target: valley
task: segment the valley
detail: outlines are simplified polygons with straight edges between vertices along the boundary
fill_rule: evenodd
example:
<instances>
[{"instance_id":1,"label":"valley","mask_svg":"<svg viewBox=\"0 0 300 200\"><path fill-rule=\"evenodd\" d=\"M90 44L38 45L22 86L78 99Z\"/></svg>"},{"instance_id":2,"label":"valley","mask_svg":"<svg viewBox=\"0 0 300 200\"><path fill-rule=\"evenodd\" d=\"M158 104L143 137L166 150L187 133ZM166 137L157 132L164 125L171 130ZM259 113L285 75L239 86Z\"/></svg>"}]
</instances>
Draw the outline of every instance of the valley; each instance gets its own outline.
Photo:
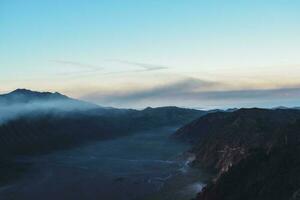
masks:
<instances>
[{"instance_id":1,"label":"valley","mask_svg":"<svg viewBox=\"0 0 300 200\"><path fill-rule=\"evenodd\" d=\"M1 125L0 123L0 199L7 200L55 199L62 200L100 199L119 200L242 200L297 200L300 186L299 134L300 126L300 110L287 108L263 109L259 108L219 110L206 111L174 107L146 108L142 110L107 108L84 102L56 93L43 93L22 89L0 96ZM14 112L7 112L9 107Z\"/></svg>"},{"instance_id":2,"label":"valley","mask_svg":"<svg viewBox=\"0 0 300 200\"><path fill-rule=\"evenodd\" d=\"M200 170L190 168L187 163L188 157L183 154L190 146L170 138L170 135L177 129L169 127L140 132L120 138L102 141L94 142L84 146L68 150L58 151L45 155L27 156L19 156L15 158L15 162L19 165L24 165L28 167L25 173L20 178L5 185L0 188L0 199L5 200L22 200L41 199L50 200L55 199L59 200L68 199L89 199L93 200L100 199L124 200L135 199L163 199L167 200L182 199L189 199L193 197L200 191L204 184L201 180L206 180Z\"/></svg>"}]
</instances>

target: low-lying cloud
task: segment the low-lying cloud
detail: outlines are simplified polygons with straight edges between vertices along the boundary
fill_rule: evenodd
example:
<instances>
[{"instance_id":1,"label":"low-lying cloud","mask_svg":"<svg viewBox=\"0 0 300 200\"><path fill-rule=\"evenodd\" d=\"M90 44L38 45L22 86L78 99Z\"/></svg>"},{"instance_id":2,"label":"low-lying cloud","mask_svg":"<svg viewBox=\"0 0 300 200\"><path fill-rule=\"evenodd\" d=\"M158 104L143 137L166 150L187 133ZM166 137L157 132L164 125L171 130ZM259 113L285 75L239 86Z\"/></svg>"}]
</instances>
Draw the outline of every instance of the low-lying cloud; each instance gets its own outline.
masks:
<instances>
[{"instance_id":1,"label":"low-lying cloud","mask_svg":"<svg viewBox=\"0 0 300 200\"><path fill-rule=\"evenodd\" d=\"M50 113L48 112L55 113L53 112L58 113L64 112L62 113L73 111L82 111L91 109L96 107L96 105L91 104L70 99L71 100L57 100L39 101L23 102L6 104L8 103L0 103L0 124L1 124L10 120L26 115L27 117L34 116L35 116L41 113Z\"/></svg>"}]
</instances>

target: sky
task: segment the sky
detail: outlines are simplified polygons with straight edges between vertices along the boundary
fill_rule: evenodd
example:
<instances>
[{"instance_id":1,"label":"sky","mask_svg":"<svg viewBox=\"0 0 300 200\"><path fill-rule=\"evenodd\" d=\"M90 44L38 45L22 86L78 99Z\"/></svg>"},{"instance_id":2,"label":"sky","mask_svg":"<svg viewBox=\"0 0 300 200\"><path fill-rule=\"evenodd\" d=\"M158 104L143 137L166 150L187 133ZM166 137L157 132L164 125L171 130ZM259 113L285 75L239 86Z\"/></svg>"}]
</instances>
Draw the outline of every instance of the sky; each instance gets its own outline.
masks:
<instances>
[{"instance_id":1,"label":"sky","mask_svg":"<svg viewBox=\"0 0 300 200\"><path fill-rule=\"evenodd\" d=\"M261 107L290 106L300 106L300 1L294 0L144 0L0 0L0 93L5 93L18 88L24 88L41 91L60 92L70 96L103 105L125 108L141 108L149 106L153 107L171 105L198 108Z\"/></svg>"}]
</instances>

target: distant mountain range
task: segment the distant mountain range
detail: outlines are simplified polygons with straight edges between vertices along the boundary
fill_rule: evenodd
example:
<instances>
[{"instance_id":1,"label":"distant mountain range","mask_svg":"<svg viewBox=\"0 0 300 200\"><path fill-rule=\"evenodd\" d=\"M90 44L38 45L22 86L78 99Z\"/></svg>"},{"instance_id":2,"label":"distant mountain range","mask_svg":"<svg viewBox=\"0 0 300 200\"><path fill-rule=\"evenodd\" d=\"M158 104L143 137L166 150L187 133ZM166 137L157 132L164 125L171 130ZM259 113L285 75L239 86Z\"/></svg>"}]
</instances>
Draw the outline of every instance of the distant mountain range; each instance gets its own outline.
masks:
<instances>
[{"instance_id":1,"label":"distant mountain range","mask_svg":"<svg viewBox=\"0 0 300 200\"><path fill-rule=\"evenodd\" d=\"M300 111L291 109L240 109L233 112L220 112L205 115L178 130L173 137L190 142L194 145L191 150L196 156L193 166L209 170L215 174L214 178L204 189L195 200L294 200L299 199L300 193Z\"/></svg>"}]
</instances>

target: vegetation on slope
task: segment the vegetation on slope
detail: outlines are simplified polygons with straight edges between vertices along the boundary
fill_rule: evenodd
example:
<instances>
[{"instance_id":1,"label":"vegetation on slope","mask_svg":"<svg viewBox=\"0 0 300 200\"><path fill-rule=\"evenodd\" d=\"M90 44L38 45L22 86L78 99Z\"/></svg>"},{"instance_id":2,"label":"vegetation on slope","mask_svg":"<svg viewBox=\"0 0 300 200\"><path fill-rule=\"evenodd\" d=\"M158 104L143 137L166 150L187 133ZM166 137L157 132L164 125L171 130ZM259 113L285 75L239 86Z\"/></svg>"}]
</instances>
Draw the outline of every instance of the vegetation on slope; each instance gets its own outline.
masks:
<instances>
[{"instance_id":1,"label":"vegetation on slope","mask_svg":"<svg viewBox=\"0 0 300 200\"><path fill-rule=\"evenodd\" d=\"M282 200L296 198L300 185L300 152L299 148L300 120L300 112L296 110L285 110L243 109L230 113L217 113L204 116L179 130L174 136L186 140L193 141L194 147L191 151L196 154L196 159L192 165L212 169L216 172L216 178L198 195L197 200L238 200L243 199L270 200Z\"/></svg>"}]
</instances>

